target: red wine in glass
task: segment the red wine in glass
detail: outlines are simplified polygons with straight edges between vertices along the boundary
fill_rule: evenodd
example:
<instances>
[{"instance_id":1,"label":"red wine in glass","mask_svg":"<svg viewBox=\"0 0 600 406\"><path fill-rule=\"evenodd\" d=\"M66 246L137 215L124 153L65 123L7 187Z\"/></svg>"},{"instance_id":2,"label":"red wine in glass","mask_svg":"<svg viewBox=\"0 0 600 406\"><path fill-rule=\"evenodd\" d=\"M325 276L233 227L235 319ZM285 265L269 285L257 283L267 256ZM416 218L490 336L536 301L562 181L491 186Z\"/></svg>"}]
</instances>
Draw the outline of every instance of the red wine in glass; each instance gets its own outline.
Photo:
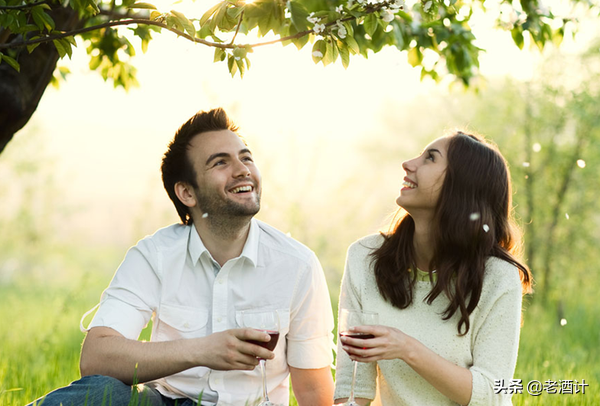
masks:
<instances>
[{"instance_id":1,"label":"red wine in glass","mask_svg":"<svg viewBox=\"0 0 600 406\"><path fill-rule=\"evenodd\" d=\"M280 333L277 331L262 330L266 333L270 335L271 339L271 340L267 342L252 340L248 340L247 342L258 345L270 351L274 350L277 344L279 337Z\"/></svg>"},{"instance_id":2,"label":"red wine in glass","mask_svg":"<svg viewBox=\"0 0 600 406\"><path fill-rule=\"evenodd\" d=\"M378 325L378 317L377 313L357 310L345 309L341 309L340 315L339 326L340 337L347 337L357 339L369 339L374 338L374 335L362 333L353 332L351 328L363 325ZM355 401L354 392L358 362L353 360L353 366L352 379L350 391L350 396L344 406L359 406Z\"/></svg>"},{"instance_id":3,"label":"red wine in glass","mask_svg":"<svg viewBox=\"0 0 600 406\"><path fill-rule=\"evenodd\" d=\"M355 339L371 339L375 337L374 335L365 333L358 333L342 332L341 334L340 332L340 337L347 337ZM368 347L362 347L363 348L361 349L366 349ZM356 348L361 348L361 347L353 347Z\"/></svg>"}]
</instances>

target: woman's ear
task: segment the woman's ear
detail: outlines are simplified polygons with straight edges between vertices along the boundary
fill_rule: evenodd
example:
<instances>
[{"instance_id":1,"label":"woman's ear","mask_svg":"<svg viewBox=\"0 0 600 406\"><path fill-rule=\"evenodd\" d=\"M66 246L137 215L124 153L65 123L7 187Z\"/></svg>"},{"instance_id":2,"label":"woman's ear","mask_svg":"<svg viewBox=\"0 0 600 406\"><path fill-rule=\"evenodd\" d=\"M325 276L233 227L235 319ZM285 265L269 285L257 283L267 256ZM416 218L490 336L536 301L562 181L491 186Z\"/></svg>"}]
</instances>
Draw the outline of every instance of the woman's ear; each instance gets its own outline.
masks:
<instances>
[{"instance_id":1,"label":"woman's ear","mask_svg":"<svg viewBox=\"0 0 600 406\"><path fill-rule=\"evenodd\" d=\"M197 203L195 195L192 186L187 183L183 182L177 182L174 186L175 193L178 198L185 206L190 207L194 207Z\"/></svg>"}]
</instances>

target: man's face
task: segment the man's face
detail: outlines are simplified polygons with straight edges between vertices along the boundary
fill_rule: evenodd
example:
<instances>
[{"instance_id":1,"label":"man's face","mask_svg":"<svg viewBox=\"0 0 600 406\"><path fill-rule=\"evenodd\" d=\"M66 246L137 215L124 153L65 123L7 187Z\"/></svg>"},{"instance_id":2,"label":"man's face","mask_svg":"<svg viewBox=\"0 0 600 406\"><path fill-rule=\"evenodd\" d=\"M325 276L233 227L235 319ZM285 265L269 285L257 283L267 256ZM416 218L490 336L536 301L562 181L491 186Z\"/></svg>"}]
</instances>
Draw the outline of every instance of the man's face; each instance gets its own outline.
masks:
<instances>
[{"instance_id":1,"label":"man's face","mask_svg":"<svg viewBox=\"0 0 600 406\"><path fill-rule=\"evenodd\" d=\"M217 216L221 215L232 216L254 216L260 210L261 182L261 176L250 151L238 135L228 130L206 132L195 136L191 141L188 150L188 156L195 170L198 187L195 191L197 204L193 211L198 215Z\"/></svg>"}]
</instances>

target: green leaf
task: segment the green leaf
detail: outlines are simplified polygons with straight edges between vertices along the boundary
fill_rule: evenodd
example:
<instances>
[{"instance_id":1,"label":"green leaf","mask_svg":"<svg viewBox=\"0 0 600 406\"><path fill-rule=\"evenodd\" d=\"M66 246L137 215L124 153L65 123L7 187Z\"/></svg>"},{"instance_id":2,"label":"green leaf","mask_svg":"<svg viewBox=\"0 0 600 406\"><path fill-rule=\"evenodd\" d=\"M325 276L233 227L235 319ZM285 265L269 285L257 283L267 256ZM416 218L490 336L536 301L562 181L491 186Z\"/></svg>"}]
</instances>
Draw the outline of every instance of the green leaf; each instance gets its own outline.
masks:
<instances>
[{"instance_id":1,"label":"green leaf","mask_svg":"<svg viewBox=\"0 0 600 406\"><path fill-rule=\"evenodd\" d=\"M101 65L103 57L102 55L97 55L90 58L89 66L90 70L95 70Z\"/></svg>"},{"instance_id":2,"label":"green leaf","mask_svg":"<svg viewBox=\"0 0 600 406\"><path fill-rule=\"evenodd\" d=\"M166 19L166 22L167 26L183 32L185 30L180 21L176 17L172 15L168 15Z\"/></svg>"},{"instance_id":3,"label":"green leaf","mask_svg":"<svg viewBox=\"0 0 600 406\"><path fill-rule=\"evenodd\" d=\"M18 72L20 72L20 65L15 59L11 57L0 53L1 59L2 60L9 64L10 66Z\"/></svg>"},{"instance_id":4,"label":"green leaf","mask_svg":"<svg viewBox=\"0 0 600 406\"><path fill-rule=\"evenodd\" d=\"M337 59L339 52L336 43L333 41L326 41L326 52L322 61L324 66L326 66L331 63L334 63Z\"/></svg>"},{"instance_id":5,"label":"green leaf","mask_svg":"<svg viewBox=\"0 0 600 406\"><path fill-rule=\"evenodd\" d=\"M314 43L312 50L312 58L315 63L317 63L323 60L326 54L327 50L327 46L324 40L319 40Z\"/></svg>"},{"instance_id":6,"label":"green leaf","mask_svg":"<svg viewBox=\"0 0 600 406\"><path fill-rule=\"evenodd\" d=\"M299 1L289 0L287 3L287 8L290 12L291 18L292 23L298 32L304 31L308 29L308 23L307 18L309 14L307 10L303 4Z\"/></svg>"},{"instance_id":7,"label":"green leaf","mask_svg":"<svg viewBox=\"0 0 600 406\"><path fill-rule=\"evenodd\" d=\"M224 61L224 60L226 56L226 52L221 48L215 48L215 52L213 62L217 62Z\"/></svg>"},{"instance_id":8,"label":"green leaf","mask_svg":"<svg viewBox=\"0 0 600 406\"><path fill-rule=\"evenodd\" d=\"M374 14L370 14L365 17L363 24L365 30L368 35L372 37L377 29L378 28L380 19L376 16Z\"/></svg>"},{"instance_id":9,"label":"green leaf","mask_svg":"<svg viewBox=\"0 0 600 406\"><path fill-rule=\"evenodd\" d=\"M43 11L45 8L39 5L32 8L31 14L33 18L36 25L41 29L42 31L45 27L47 31L51 31L55 29L55 24L53 20L47 13Z\"/></svg>"},{"instance_id":10,"label":"green leaf","mask_svg":"<svg viewBox=\"0 0 600 406\"><path fill-rule=\"evenodd\" d=\"M218 8L222 6L222 3L217 3L212 7L204 13L199 22L200 22L201 27L204 26L204 25L217 10Z\"/></svg>"},{"instance_id":11,"label":"green leaf","mask_svg":"<svg viewBox=\"0 0 600 406\"><path fill-rule=\"evenodd\" d=\"M225 17L227 9L227 3L225 2L221 3L220 7L216 13L212 18L209 24L210 29L214 32L219 24L220 24L223 18Z\"/></svg>"},{"instance_id":12,"label":"green leaf","mask_svg":"<svg viewBox=\"0 0 600 406\"><path fill-rule=\"evenodd\" d=\"M233 77L237 71L238 68L234 58L233 55L228 55L228 67L230 72L232 76Z\"/></svg>"},{"instance_id":13,"label":"green leaf","mask_svg":"<svg viewBox=\"0 0 600 406\"><path fill-rule=\"evenodd\" d=\"M148 3L140 2L141 3L137 3L133 4L127 8L134 9L146 9L157 10L157 7L152 4Z\"/></svg>"},{"instance_id":14,"label":"green leaf","mask_svg":"<svg viewBox=\"0 0 600 406\"><path fill-rule=\"evenodd\" d=\"M349 49L347 45L340 41L338 41L338 48L342 63L345 69L347 69L349 65L350 61L350 54Z\"/></svg>"},{"instance_id":15,"label":"green leaf","mask_svg":"<svg viewBox=\"0 0 600 406\"><path fill-rule=\"evenodd\" d=\"M411 48L408 52L408 61L411 66L415 67L421 64L421 63L423 59L423 55L419 47L418 46Z\"/></svg>"},{"instance_id":16,"label":"green leaf","mask_svg":"<svg viewBox=\"0 0 600 406\"><path fill-rule=\"evenodd\" d=\"M73 36L69 36L62 39L64 40L73 45L73 46L77 46L76 40L75 40Z\"/></svg>"},{"instance_id":17,"label":"green leaf","mask_svg":"<svg viewBox=\"0 0 600 406\"><path fill-rule=\"evenodd\" d=\"M347 35L347 37L343 40L347 45L350 51L354 54L359 54L360 52L360 48L357 42L353 36Z\"/></svg>"},{"instance_id":18,"label":"green leaf","mask_svg":"<svg viewBox=\"0 0 600 406\"><path fill-rule=\"evenodd\" d=\"M238 68L240 75L240 76L242 79L245 72L244 59L243 59L239 57L234 57L235 62Z\"/></svg>"},{"instance_id":19,"label":"green leaf","mask_svg":"<svg viewBox=\"0 0 600 406\"><path fill-rule=\"evenodd\" d=\"M518 26L511 30L511 34L514 42L522 51L524 44L523 30L521 26Z\"/></svg>"},{"instance_id":20,"label":"green leaf","mask_svg":"<svg viewBox=\"0 0 600 406\"><path fill-rule=\"evenodd\" d=\"M72 44L65 38L59 40L65 49L66 52L69 57L69 60L72 56Z\"/></svg>"},{"instance_id":21,"label":"green leaf","mask_svg":"<svg viewBox=\"0 0 600 406\"><path fill-rule=\"evenodd\" d=\"M56 39L54 40L53 41L53 45L54 44L59 54L60 58L63 58L67 53L67 51L65 47L62 42Z\"/></svg>"},{"instance_id":22,"label":"green leaf","mask_svg":"<svg viewBox=\"0 0 600 406\"><path fill-rule=\"evenodd\" d=\"M31 53L42 43L37 43L33 44L27 45L27 49L29 53ZM40 38L39 36L34 36L29 39L32 40Z\"/></svg>"},{"instance_id":23,"label":"green leaf","mask_svg":"<svg viewBox=\"0 0 600 406\"><path fill-rule=\"evenodd\" d=\"M186 16L179 12L171 9L171 13L176 17L187 32L193 37L195 37L196 33L196 29L192 23Z\"/></svg>"}]
</instances>

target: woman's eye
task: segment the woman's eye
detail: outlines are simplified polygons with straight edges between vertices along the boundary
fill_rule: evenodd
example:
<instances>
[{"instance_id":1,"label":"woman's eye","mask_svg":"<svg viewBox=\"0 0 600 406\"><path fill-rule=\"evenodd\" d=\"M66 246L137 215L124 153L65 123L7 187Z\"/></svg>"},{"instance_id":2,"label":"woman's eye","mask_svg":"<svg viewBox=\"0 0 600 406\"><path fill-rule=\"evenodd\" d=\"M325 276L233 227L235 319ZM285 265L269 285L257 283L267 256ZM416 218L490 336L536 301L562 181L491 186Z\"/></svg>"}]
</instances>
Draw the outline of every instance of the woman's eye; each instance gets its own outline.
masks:
<instances>
[{"instance_id":1,"label":"woman's eye","mask_svg":"<svg viewBox=\"0 0 600 406\"><path fill-rule=\"evenodd\" d=\"M428 152L426 158L428 160L434 161L434 157L432 153L430 152Z\"/></svg>"}]
</instances>

